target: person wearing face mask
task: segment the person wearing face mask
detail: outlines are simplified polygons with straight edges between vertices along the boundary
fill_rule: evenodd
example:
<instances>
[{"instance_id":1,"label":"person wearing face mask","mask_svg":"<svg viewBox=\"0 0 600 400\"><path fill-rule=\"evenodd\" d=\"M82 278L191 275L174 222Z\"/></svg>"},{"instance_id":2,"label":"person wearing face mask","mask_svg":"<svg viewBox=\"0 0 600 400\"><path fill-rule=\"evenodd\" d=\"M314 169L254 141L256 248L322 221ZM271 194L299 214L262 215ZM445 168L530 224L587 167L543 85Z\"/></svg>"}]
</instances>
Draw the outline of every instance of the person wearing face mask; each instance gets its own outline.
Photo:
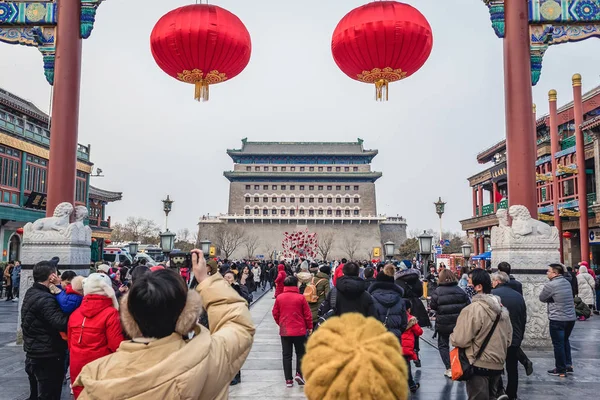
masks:
<instances>
[{"instance_id":1,"label":"person wearing face mask","mask_svg":"<svg viewBox=\"0 0 600 400\"><path fill-rule=\"evenodd\" d=\"M33 269L33 286L27 290L24 297L21 313L21 325L24 343L23 347L26 354L25 370L29 378L30 386L30 399L60 399L65 371L65 361L67 342L61 338L60 332L67 332L68 314L63 313L55 297L50 290L50 286L61 283L55 265L48 261L43 261L36 264Z\"/></svg>"}]
</instances>

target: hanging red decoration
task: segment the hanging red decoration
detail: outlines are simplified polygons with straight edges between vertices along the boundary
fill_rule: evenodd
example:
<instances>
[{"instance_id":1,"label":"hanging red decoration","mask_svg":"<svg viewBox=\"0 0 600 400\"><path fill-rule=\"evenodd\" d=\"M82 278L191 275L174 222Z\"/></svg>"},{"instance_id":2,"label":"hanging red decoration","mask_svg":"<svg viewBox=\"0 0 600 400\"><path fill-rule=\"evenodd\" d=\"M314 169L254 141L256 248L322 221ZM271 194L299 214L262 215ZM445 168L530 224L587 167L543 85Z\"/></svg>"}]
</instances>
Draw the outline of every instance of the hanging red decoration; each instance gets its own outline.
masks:
<instances>
[{"instance_id":1,"label":"hanging red decoration","mask_svg":"<svg viewBox=\"0 0 600 400\"><path fill-rule=\"evenodd\" d=\"M495 195L495 200L497 203L501 202L504 197L500 192L496 191L495 192L494 197Z\"/></svg>"},{"instance_id":2,"label":"hanging red decoration","mask_svg":"<svg viewBox=\"0 0 600 400\"><path fill-rule=\"evenodd\" d=\"M567 239L571 239L572 237L572 236L571 232L567 231L564 231L562 237L563 235L563 238Z\"/></svg>"},{"instance_id":3,"label":"hanging red decoration","mask_svg":"<svg viewBox=\"0 0 600 400\"><path fill-rule=\"evenodd\" d=\"M18 228L16 231L17 234L22 235L24 231L25 230L21 227L22 228Z\"/></svg>"},{"instance_id":4,"label":"hanging red decoration","mask_svg":"<svg viewBox=\"0 0 600 400\"><path fill-rule=\"evenodd\" d=\"M249 32L239 18L230 12L218 6L205 4L196 4L182 7L169 12L158 21L153 30L150 37L152 55L160 68L169 75L183 82L195 84L195 99L207 101L209 96L209 85L216 84L232 78L242 72L249 62L251 51L251 41Z\"/></svg>"},{"instance_id":5,"label":"hanging red decoration","mask_svg":"<svg viewBox=\"0 0 600 400\"><path fill-rule=\"evenodd\" d=\"M105 244L109 244L113 242L109 239L105 239L104 242Z\"/></svg>"},{"instance_id":6,"label":"hanging red decoration","mask_svg":"<svg viewBox=\"0 0 600 400\"><path fill-rule=\"evenodd\" d=\"M409 5L394 1L380 1L369 3L350 11L338 24L333 34L331 47L334 59L339 68L351 78L366 83L376 84L376 100L388 100L388 83L407 78L420 69L429 57L433 44L432 30L426 18L416 9Z\"/></svg>"}]
</instances>

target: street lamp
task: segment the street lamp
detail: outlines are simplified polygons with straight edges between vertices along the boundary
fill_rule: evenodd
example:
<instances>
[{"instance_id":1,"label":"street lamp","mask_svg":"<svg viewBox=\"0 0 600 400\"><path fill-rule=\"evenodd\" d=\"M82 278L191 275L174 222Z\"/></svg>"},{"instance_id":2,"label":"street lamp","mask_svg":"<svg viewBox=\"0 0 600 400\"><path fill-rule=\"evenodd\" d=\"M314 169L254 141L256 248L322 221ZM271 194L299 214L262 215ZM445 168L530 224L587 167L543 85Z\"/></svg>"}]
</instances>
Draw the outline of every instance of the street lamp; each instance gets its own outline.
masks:
<instances>
[{"instance_id":1,"label":"street lamp","mask_svg":"<svg viewBox=\"0 0 600 400\"><path fill-rule=\"evenodd\" d=\"M433 237L425 231L418 237L420 253L422 255L424 268L423 271L424 273L428 267L428 260L431 253Z\"/></svg>"},{"instance_id":2,"label":"street lamp","mask_svg":"<svg viewBox=\"0 0 600 400\"><path fill-rule=\"evenodd\" d=\"M395 243L391 241L389 241L385 243L384 244L386 255L390 260L393 258L395 250Z\"/></svg>"},{"instance_id":3,"label":"street lamp","mask_svg":"<svg viewBox=\"0 0 600 400\"><path fill-rule=\"evenodd\" d=\"M205 239L201 241L200 242L200 248L206 258L210 257L209 256L211 244L211 241Z\"/></svg>"},{"instance_id":4,"label":"street lamp","mask_svg":"<svg viewBox=\"0 0 600 400\"><path fill-rule=\"evenodd\" d=\"M465 244L461 246L462 255L464 259L464 266L467 267L469 263L468 262L470 258L471 254L471 245L469 244Z\"/></svg>"},{"instance_id":5,"label":"street lamp","mask_svg":"<svg viewBox=\"0 0 600 400\"><path fill-rule=\"evenodd\" d=\"M440 245L443 245L443 239L442 220L442 215L443 215L445 211L445 207L446 203L442 201L441 197L440 196L438 201L434 203L436 209L436 213L438 214L440 221Z\"/></svg>"},{"instance_id":6,"label":"street lamp","mask_svg":"<svg viewBox=\"0 0 600 400\"><path fill-rule=\"evenodd\" d=\"M130 255L131 255L134 259L138 252L139 244L136 242L130 242L128 246Z\"/></svg>"},{"instance_id":7,"label":"street lamp","mask_svg":"<svg viewBox=\"0 0 600 400\"><path fill-rule=\"evenodd\" d=\"M165 228L168 232L168 216L172 209L172 204L175 202L171 200L169 195L168 194L166 200L162 200L163 204L163 210L165 213Z\"/></svg>"},{"instance_id":8,"label":"street lamp","mask_svg":"<svg viewBox=\"0 0 600 400\"><path fill-rule=\"evenodd\" d=\"M176 234L172 232L171 233L168 229L164 232L161 232L159 236L160 236L160 242L162 251L168 256L169 253L173 250Z\"/></svg>"}]
</instances>

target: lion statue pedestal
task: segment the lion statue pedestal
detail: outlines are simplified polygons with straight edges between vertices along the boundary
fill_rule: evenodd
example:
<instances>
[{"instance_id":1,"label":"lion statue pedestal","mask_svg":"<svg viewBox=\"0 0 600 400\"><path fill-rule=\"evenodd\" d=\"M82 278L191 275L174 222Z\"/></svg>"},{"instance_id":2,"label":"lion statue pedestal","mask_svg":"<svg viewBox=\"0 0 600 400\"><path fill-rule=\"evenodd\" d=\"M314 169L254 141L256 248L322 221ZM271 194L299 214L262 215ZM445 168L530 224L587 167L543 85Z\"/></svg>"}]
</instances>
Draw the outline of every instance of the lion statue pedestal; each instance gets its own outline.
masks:
<instances>
[{"instance_id":1,"label":"lion statue pedestal","mask_svg":"<svg viewBox=\"0 0 600 400\"><path fill-rule=\"evenodd\" d=\"M84 221L88 216L88 209L84 206L75 207L71 204L66 202L57 206L52 217L43 218L31 223L26 224L23 229L23 241L21 255L22 270L21 277L17 331L17 344L22 340L20 325L22 301L26 292L33 284L32 268L39 261L50 260L55 257L59 258L58 269L62 272L66 270L73 270L79 275L88 275L91 258L91 238L92 232L89 226L84 225ZM71 217L74 212L75 222L71 223Z\"/></svg>"},{"instance_id":2,"label":"lion statue pedestal","mask_svg":"<svg viewBox=\"0 0 600 400\"><path fill-rule=\"evenodd\" d=\"M499 262L509 262L512 268L512 275L523 284L523 294L527 307L527 325L523 345L529 347L547 347L551 346L547 313L547 305L539 301L539 295L544 285L547 281L546 273L549 263L560 263L559 240L559 233L557 229L531 217L526 206L514 205L507 210L503 209L498 210L497 215L500 226L492 228L491 236L492 258L492 268L496 268ZM509 224L509 215L512 220L512 225Z\"/></svg>"}]
</instances>

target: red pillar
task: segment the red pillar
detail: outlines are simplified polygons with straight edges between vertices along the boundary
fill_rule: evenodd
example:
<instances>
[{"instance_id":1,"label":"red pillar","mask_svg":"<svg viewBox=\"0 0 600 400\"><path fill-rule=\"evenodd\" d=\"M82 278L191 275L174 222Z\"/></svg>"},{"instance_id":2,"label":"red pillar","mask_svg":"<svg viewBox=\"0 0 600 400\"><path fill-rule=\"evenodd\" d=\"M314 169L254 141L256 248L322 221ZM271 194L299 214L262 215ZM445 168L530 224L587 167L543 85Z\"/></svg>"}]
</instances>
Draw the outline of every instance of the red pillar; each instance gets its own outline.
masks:
<instances>
[{"instance_id":1,"label":"red pillar","mask_svg":"<svg viewBox=\"0 0 600 400\"><path fill-rule=\"evenodd\" d=\"M483 216L483 187L484 186L480 185L478 187L478 193L479 211L479 216Z\"/></svg>"},{"instance_id":2,"label":"red pillar","mask_svg":"<svg viewBox=\"0 0 600 400\"><path fill-rule=\"evenodd\" d=\"M56 55L54 81L54 88L51 127L50 153L46 215L51 217L56 206L62 202L74 203L76 174L80 86L82 41L80 35L80 0L59 0L58 5L58 21L56 31Z\"/></svg>"},{"instance_id":3,"label":"red pillar","mask_svg":"<svg viewBox=\"0 0 600 400\"><path fill-rule=\"evenodd\" d=\"M558 162L555 156L559 150L559 145L557 113L557 92L553 89L548 92L549 100L549 122L550 126L551 148L552 181L553 212L554 214L554 226L559 230L560 256L561 263L564 263L562 228L562 222L559 213L558 205L560 196L558 178L556 174Z\"/></svg>"},{"instance_id":4,"label":"red pillar","mask_svg":"<svg viewBox=\"0 0 600 400\"><path fill-rule=\"evenodd\" d=\"M581 261L589 261L589 242L587 197L584 136L581 126L583 122L583 109L582 98L581 75L575 74L572 79L573 83L574 109L574 115L576 142L576 154L578 171L577 182L577 187L580 215L580 233Z\"/></svg>"},{"instance_id":5,"label":"red pillar","mask_svg":"<svg viewBox=\"0 0 600 400\"><path fill-rule=\"evenodd\" d=\"M498 191L497 181L496 183L494 180L492 187L492 198L494 206L494 212L497 212L498 208L498 205L496 199L496 194Z\"/></svg>"},{"instance_id":6,"label":"red pillar","mask_svg":"<svg viewBox=\"0 0 600 400\"><path fill-rule=\"evenodd\" d=\"M537 159L537 125L536 108L536 104L534 103L532 108L533 110L533 115L532 113L533 121L533 141L534 139L533 146L533 154L534 166ZM535 166L534 169L535 171Z\"/></svg>"},{"instance_id":7,"label":"red pillar","mask_svg":"<svg viewBox=\"0 0 600 400\"><path fill-rule=\"evenodd\" d=\"M480 253L484 253L486 251L485 244L485 237L482 233L479 239L479 243Z\"/></svg>"},{"instance_id":8,"label":"red pillar","mask_svg":"<svg viewBox=\"0 0 600 400\"><path fill-rule=\"evenodd\" d=\"M504 50L504 71L506 134L508 189L508 199L510 205L523 205L528 208L533 218L537 218L537 211L534 148L533 135L531 134L532 116L531 108L533 103L531 87L530 42L528 16L528 1L524 0L505 1L505 37L503 42Z\"/></svg>"},{"instance_id":9,"label":"red pillar","mask_svg":"<svg viewBox=\"0 0 600 400\"><path fill-rule=\"evenodd\" d=\"M473 190L473 217L476 217L477 215L477 187L474 187Z\"/></svg>"},{"instance_id":10,"label":"red pillar","mask_svg":"<svg viewBox=\"0 0 600 400\"><path fill-rule=\"evenodd\" d=\"M479 243L478 236L477 238L478 233L476 230L474 233L474 255L478 255L480 254L479 247Z\"/></svg>"}]
</instances>

